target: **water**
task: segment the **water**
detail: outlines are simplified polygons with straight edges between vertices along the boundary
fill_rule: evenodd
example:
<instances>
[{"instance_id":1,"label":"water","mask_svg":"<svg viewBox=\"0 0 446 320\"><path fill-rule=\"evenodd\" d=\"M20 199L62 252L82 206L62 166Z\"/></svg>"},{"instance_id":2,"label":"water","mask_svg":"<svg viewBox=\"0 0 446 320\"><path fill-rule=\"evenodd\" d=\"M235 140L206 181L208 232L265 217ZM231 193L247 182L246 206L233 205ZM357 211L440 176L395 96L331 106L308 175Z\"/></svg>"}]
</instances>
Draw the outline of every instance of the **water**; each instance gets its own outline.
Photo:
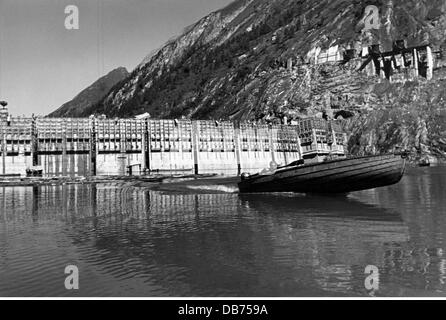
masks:
<instances>
[{"instance_id":1,"label":"water","mask_svg":"<svg viewBox=\"0 0 446 320\"><path fill-rule=\"evenodd\" d=\"M0 187L0 296L262 296L446 296L446 167L411 169L401 183L395 186L355 193L345 197L326 197L285 194L239 195L234 183L193 183L184 181L164 190L154 186L149 188L119 187L115 184L24 187ZM77 265L80 273L80 291L66 291L64 270L67 265ZM379 289L370 292L364 287L367 275L363 272L368 264L379 268Z\"/></svg>"}]
</instances>

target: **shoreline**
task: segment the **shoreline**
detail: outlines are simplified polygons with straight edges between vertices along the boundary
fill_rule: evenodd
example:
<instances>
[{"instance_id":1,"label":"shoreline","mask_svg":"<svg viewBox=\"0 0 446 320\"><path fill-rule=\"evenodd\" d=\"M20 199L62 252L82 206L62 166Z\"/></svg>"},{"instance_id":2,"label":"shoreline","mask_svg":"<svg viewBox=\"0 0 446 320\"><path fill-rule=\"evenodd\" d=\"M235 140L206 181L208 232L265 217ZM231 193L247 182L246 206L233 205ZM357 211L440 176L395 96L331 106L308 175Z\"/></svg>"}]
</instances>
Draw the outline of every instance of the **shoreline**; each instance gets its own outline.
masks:
<instances>
[{"instance_id":1,"label":"shoreline","mask_svg":"<svg viewBox=\"0 0 446 320\"><path fill-rule=\"evenodd\" d=\"M163 174L152 174L154 175L132 176L71 176L51 177L8 177L0 178L0 187L24 187L58 185L81 184L90 184L113 183L124 185L130 185L138 187L146 187L141 184L153 184L153 186L171 183L181 184L181 182L199 181L207 179L214 180L223 180L225 179L233 181L240 179L236 176L228 176L216 174L202 174L198 175L190 174L183 175ZM446 167L446 163L434 163L429 167ZM423 168L411 162L407 167L409 169Z\"/></svg>"}]
</instances>

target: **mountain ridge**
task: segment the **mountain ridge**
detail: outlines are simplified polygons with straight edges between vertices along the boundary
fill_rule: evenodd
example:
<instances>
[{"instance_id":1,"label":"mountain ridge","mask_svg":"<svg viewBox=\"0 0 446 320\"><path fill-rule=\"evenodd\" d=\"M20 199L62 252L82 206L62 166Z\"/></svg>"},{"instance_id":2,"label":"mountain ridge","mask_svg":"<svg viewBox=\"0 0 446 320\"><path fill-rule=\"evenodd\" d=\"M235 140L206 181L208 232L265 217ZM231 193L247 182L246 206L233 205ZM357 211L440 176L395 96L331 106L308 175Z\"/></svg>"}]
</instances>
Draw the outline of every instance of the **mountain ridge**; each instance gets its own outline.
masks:
<instances>
[{"instance_id":1,"label":"mountain ridge","mask_svg":"<svg viewBox=\"0 0 446 320\"><path fill-rule=\"evenodd\" d=\"M224 119L240 121L280 121L285 117L289 120L323 115L328 112L352 111L354 118L346 129L350 130L351 141L365 127L357 128L355 124L371 125L360 120L366 114L372 118L390 106L388 100L395 100L392 105L400 108L417 108L416 102L405 102L398 91L410 93L405 85L388 83L379 77L358 71L357 61L328 63L314 63L315 52L324 52L329 49L337 54L353 48L358 56L365 47L380 44L382 51L391 51L396 40L404 39L407 46L430 45L441 54L446 46L446 2L442 0L403 1L399 0L320 0L237 0L220 10L212 13L185 29L184 33L169 42L133 71L127 79L115 87L99 102L86 109L83 115L102 114L112 117L128 117L147 112L156 118ZM372 5L378 8L379 27L370 30L366 28L366 8ZM430 82L437 97L443 97L444 74L440 72ZM415 146L411 139L378 146L379 139L369 139L382 152L393 149L397 144ZM366 152L365 139L356 139L351 148L354 152ZM424 87L425 79L408 79L416 84L415 88ZM443 129L434 124L429 130L441 130L432 134L439 136ZM432 152L432 148L422 148L418 146L416 152ZM358 142L362 147L354 147ZM445 102L440 99L441 107Z\"/></svg>"},{"instance_id":2,"label":"mountain ridge","mask_svg":"<svg viewBox=\"0 0 446 320\"><path fill-rule=\"evenodd\" d=\"M85 110L89 108L106 96L109 91L116 85L127 78L129 74L126 68L122 67L118 67L99 79L83 90L72 99L48 115L48 117L79 117L84 115Z\"/></svg>"},{"instance_id":3,"label":"mountain ridge","mask_svg":"<svg viewBox=\"0 0 446 320\"><path fill-rule=\"evenodd\" d=\"M397 27L386 25L376 32L371 33L371 42L379 41L385 50L391 48L392 41L404 35L410 45L444 41L444 33L440 39L435 38L436 33L422 20L413 16L400 16L408 10L394 11L400 1L319 1L313 7L314 1L277 0L268 2L260 0L237 1L221 11L217 11L200 20L175 40L170 42L159 51L145 64L136 69L127 83L113 91L95 108L106 114L121 116L130 116L138 113L149 112L156 116L171 117L182 113L189 117L208 116L199 109L210 107L206 105L206 98L215 96L215 90L222 86L230 87L237 76L255 76L254 72L261 62L262 71L270 72L261 58L275 56L280 59L290 55L304 57L315 47L327 48L336 44L351 45L366 38L362 35L361 20L364 8L371 3L380 4L385 22L392 13L396 15ZM203 94L201 88L187 88L197 77L192 73L199 74L198 78L220 81L219 86L215 86ZM187 87L170 99L163 99L156 82L169 86L173 84ZM228 44L237 49L221 57L232 61L221 68L218 61L216 67L211 66L214 62L209 58L216 55L220 58L217 51L223 50ZM432 9L416 6L405 5L412 10L423 12L427 17ZM411 19L416 24L400 30L398 26ZM229 93L219 92L216 95L223 95L224 100L234 102L238 99L228 99ZM217 74L221 72L232 72L232 79ZM271 54L255 54L256 50L271 50ZM274 45L269 38L280 37ZM164 93L168 96L174 91L172 87ZM236 38L240 42L247 41L249 45L242 43L234 44ZM190 104L190 96L199 96ZM215 72L215 77L209 77L207 73ZM312 17L312 11L322 12ZM222 113L222 118L229 117L228 113ZM183 109L171 112L172 107ZM305 38L298 40L299 34L303 34ZM181 70L187 72L187 77L181 74ZM251 38L253 31L259 35ZM211 67L202 67L203 62ZM321 31L320 25L326 23ZM242 69L247 66L250 70ZM285 46L280 48L277 44Z\"/></svg>"}]
</instances>

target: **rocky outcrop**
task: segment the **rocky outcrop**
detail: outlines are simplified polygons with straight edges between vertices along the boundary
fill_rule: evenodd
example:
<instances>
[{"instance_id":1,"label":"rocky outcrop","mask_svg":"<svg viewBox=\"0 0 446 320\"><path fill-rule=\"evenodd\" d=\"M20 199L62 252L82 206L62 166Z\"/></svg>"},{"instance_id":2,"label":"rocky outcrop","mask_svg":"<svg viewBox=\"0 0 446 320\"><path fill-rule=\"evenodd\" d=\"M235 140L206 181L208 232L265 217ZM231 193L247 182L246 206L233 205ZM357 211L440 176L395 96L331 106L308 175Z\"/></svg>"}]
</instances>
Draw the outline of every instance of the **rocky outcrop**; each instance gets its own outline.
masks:
<instances>
[{"instance_id":1,"label":"rocky outcrop","mask_svg":"<svg viewBox=\"0 0 446 320\"><path fill-rule=\"evenodd\" d=\"M345 127L349 135L349 149L352 153L363 155L367 154L392 152L399 149L410 151L412 160L418 160L427 156L436 159L446 160L446 79L438 79L430 82L407 82L403 84L388 84L384 93L378 97L378 106L387 105L361 113L345 122Z\"/></svg>"}]
</instances>

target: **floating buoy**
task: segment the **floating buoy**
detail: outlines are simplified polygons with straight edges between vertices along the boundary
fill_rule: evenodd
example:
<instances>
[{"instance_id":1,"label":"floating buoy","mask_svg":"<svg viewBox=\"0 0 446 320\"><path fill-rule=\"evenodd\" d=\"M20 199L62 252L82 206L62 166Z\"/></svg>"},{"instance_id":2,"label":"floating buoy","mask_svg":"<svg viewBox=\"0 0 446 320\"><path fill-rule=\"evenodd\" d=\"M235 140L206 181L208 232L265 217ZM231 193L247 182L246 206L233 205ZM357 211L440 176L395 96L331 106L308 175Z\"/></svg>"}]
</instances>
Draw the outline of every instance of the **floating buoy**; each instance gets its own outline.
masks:
<instances>
[{"instance_id":1,"label":"floating buoy","mask_svg":"<svg viewBox=\"0 0 446 320\"><path fill-rule=\"evenodd\" d=\"M250 178L250 174L248 173L244 173L241 175L241 179L242 181L247 180Z\"/></svg>"}]
</instances>

